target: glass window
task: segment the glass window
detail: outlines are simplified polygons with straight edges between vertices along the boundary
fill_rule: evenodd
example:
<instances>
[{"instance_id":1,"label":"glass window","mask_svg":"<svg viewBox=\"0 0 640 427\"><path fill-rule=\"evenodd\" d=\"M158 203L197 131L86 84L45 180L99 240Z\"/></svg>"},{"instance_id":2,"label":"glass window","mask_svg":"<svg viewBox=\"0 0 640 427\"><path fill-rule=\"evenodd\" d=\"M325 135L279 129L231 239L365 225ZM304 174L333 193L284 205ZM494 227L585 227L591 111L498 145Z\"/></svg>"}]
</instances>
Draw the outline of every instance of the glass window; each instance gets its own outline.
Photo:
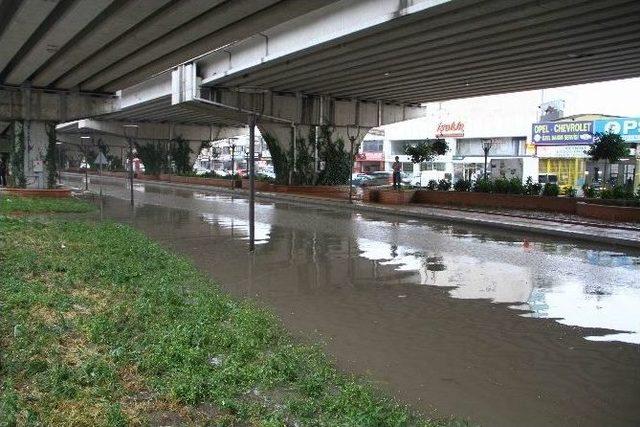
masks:
<instances>
[{"instance_id":1,"label":"glass window","mask_svg":"<svg viewBox=\"0 0 640 427\"><path fill-rule=\"evenodd\" d=\"M383 141L379 140L374 140L376 141L364 141L362 151L364 152L375 153L382 152L383 150Z\"/></svg>"},{"instance_id":2,"label":"glass window","mask_svg":"<svg viewBox=\"0 0 640 427\"><path fill-rule=\"evenodd\" d=\"M405 172L413 172L413 163L409 162L403 162L402 165L402 171Z\"/></svg>"}]
</instances>

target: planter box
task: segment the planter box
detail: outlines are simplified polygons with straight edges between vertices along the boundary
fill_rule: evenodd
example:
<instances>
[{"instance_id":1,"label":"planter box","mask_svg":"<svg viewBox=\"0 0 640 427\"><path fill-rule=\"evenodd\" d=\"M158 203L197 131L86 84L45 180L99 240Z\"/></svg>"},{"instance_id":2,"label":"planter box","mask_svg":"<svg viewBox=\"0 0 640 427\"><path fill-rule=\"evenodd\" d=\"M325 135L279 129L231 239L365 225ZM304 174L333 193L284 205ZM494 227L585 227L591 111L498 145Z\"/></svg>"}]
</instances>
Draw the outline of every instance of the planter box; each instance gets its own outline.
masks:
<instances>
[{"instance_id":1,"label":"planter box","mask_svg":"<svg viewBox=\"0 0 640 427\"><path fill-rule=\"evenodd\" d=\"M364 187L363 192L363 196L362 200L365 202L371 202L375 203L379 202L380 189L368 187Z\"/></svg>"},{"instance_id":2,"label":"planter box","mask_svg":"<svg viewBox=\"0 0 640 427\"><path fill-rule=\"evenodd\" d=\"M260 181L256 180L255 183L255 189L256 191L267 192L272 192L276 191L275 189L276 185L272 183L264 181ZM249 190L249 180L247 179L242 179L241 184L241 188L244 189Z\"/></svg>"},{"instance_id":3,"label":"planter box","mask_svg":"<svg viewBox=\"0 0 640 427\"><path fill-rule=\"evenodd\" d=\"M576 213L581 216L603 220L629 222L640 222L640 208L636 207L612 206L608 205L579 202L577 205L577 209Z\"/></svg>"},{"instance_id":4,"label":"planter box","mask_svg":"<svg viewBox=\"0 0 640 427\"><path fill-rule=\"evenodd\" d=\"M66 198L71 196L71 189L66 188L52 189L9 188L6 188L5 190L7 194L22 197L33 197L56 198Z\"/></svg>"},{"instance_id":5,"label":"planter box","mask_svg":"<svg viewBox=\"0 0 640 427\"><path fill-rule=\"evenodd\" d=\"M378 190L377 202L384 204L397 205L409 204L413 202L417 192L414 190Z\"/></svg>"},{"instance_id":6,"label":"planter box","mask_svg":"<svg viewBox=\"0 0 640 427\"><path fill-rule=\"evenodd\" d=\"M283 193L305 195L328 198L349 199L349 186L300 186L274 185L274 191ZM357 197L356 191L354 189L354 198Z\"/></svg>"},{"instance_id":7,"label":"planter box","mask_svg":"<svg viewBox=\"0 0 640 427\"><path fill-rule=\"evenodd\" d=\"M567 213L576 213L576 204L580 199L565 197L533 196L502 194L467 192L417 190L414 199L414 203L419 203L467 207L477 207L500 208L523 210L532 210Z\"/></svg>"}]
</instances>

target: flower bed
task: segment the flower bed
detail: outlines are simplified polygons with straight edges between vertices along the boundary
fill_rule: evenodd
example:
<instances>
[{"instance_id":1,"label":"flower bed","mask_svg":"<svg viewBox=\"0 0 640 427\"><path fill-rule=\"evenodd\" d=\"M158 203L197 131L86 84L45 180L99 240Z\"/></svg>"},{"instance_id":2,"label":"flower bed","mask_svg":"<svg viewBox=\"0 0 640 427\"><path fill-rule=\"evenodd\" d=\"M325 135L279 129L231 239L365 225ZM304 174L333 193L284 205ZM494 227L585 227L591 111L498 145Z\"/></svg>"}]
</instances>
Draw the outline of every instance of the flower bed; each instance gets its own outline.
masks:
<instances>
[{"instance_id":1,"label":"flower bed","mask_svg":"<svg viewBox=\"0 0 640 427\"><path fill-rule=\"evenodd\" d=\"M581 216L598 219L611 221L632 222L640 222L640 208L636 207L614 206L601 204L578 202L576 206L576 213Z\"/></svg>"},{"instance_id":2,"label":"flower bed","mask_svg":"<svg viewBox=\"0 0 640 427\"><path fill-rule=\"evenodd\" d=\"M487 193L439 191L417 190L413 202L418 203L455 206L468 207L483 207L512 209L537 210L552 212L571 213L576 213L576 204L580 199L568 197L553 197Z\"/></svg>"},{"instance_id":3,"label":"flower bed","mask_svg":"<svg viewBox=\"0 0 640 427\"><path fill-rule=\"evenodd\" d=\"M67 188L45 189L19 188L5 188L5 193L21 197L34 197L57 198L66 198L71 196L71 189Z\"/></svg>"}]
</instances>

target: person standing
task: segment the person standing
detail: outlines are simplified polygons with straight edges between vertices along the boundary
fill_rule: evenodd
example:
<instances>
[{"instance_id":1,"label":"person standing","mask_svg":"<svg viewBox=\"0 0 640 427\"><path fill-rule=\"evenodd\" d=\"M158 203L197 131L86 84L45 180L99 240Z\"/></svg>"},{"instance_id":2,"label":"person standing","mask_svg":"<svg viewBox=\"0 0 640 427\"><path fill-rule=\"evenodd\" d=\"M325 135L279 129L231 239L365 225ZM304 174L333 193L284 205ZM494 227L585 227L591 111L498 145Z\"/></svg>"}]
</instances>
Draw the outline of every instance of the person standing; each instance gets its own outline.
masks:
<instances>
[{"instance_id":1,"label":"person standing","mask_svg":"<svg viewBox=\"0 0 640 427\"><path fill-rule=\"evenodd\" d=\"M399 189L401 184L401 168L402 166L399 160L399 156L395 156L395 161L392 166L393 174L392 172L393 184L393 188L395 189Z\"/></svg>"},{"instance_id":2,"label":"person standing","mask_svg":"<svg viewBox=\"0 0 640 427\"><path fill-rule=\"evenodd\" d=\"M0 186L5 187L8 185L7 182L7 166L4 159L0 159Z\"/></svg>"}]
</instances>

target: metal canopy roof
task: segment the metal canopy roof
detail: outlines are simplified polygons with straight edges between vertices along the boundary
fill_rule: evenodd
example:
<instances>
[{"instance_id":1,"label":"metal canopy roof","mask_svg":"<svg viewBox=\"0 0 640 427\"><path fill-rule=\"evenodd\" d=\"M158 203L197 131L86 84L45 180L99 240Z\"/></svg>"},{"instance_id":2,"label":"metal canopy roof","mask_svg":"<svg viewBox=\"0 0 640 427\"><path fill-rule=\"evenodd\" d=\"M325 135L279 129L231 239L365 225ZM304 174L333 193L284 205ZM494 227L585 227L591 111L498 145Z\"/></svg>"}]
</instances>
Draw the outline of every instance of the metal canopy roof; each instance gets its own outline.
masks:
<instances>
[{"instance_id":1,"label":"metal canopy roof","mask_svg":"<svg viewBox=\"0 0 640 427\"><path fill-rule=\"evenodd\" d=\"M371 28L270 61L258 62L244 69L232 70L225 76L208 79L210 86L259 87L276 91L320 94L346 98L377 99L407 103L416 103L609 80L640 76L640 0L521 0L453 0L446 3L393 19Z\"/></svg>"}]
</instances>

